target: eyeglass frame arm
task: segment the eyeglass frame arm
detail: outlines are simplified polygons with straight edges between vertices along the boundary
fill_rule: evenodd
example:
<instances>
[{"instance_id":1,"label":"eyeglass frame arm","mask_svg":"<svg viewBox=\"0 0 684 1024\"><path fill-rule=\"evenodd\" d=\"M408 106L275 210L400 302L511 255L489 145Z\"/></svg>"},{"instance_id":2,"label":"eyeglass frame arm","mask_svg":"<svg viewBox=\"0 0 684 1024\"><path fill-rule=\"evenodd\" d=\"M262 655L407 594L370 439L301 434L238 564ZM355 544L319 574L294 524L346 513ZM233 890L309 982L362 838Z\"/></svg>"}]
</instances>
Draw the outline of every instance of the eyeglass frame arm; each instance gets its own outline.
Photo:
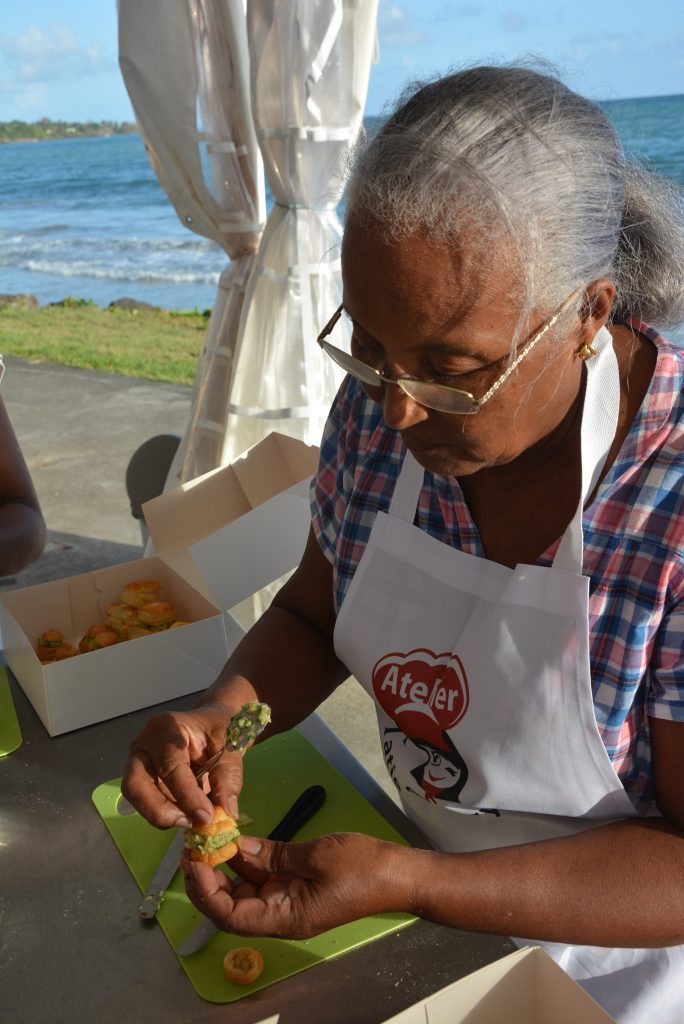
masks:
<instances>
[{"instance_id":1,"label":"eyeglass frame arm","mask_svg":"<svg viewBox=\"0 0 684 1024\"><path fill-rule=\"evenodd\" d=\"M396 379L387 377L368 364L364 364L377 378L380 383L390 383L401 387L401 380L410 380L425 384L432 384L445 390L457 392L470 398L473 403L472 412L477 412L500 388L509 378L521 362L570 307L583 291L585 286L581 285L565 300L553 315L533 336L526 344L507 369L491 386L479 400L469 392L449 385L444 385L434 381L425 381L410 375L402 375ZM329 336L340 318L345 307L342 303L317 337L318 344L323 348L325 339Z\"/></svg>"}]
</instances>

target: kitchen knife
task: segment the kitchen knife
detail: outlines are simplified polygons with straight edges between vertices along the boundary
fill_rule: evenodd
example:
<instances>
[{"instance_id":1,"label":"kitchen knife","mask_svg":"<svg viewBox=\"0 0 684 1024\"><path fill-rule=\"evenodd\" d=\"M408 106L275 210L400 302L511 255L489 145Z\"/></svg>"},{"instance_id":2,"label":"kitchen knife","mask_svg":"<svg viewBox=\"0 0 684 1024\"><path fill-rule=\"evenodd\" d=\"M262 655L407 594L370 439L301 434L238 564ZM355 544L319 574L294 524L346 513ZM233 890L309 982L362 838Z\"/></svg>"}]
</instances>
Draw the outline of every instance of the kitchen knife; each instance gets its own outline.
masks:
<instances>
[{"instance_id":1,"label":"kitchen knife","mask_svg":"<svg viewBox=\"0 0 684 1024\"><path fill-rule=\"evenodd\" d=\"M153 919L161 903L165 891L179 867L179 858L184 845L184 830L179 830L163 856L143 897L143 901L139 908L140 917L147 921Z\"/></svg>"},{"instance_id":2,"label":"kitchen knife","mask_svg":"<svg viewBox=\"0 0 684 1024\"><path fill-rule=\"evenodd\" d=\"M266 838L270 840L277 840L286 841L292 838L296 833L313 815L322 805L326 797L325 788L319 785L314 785L305 790L297 799L285 815ZM190 934L179 946L175 952L180 956L189 956L202 948L218 929L208 918L204 918L193 930ZM236 874L231 880L235 884L239 884L243 880Z\"/></svg>"}]
</instances>

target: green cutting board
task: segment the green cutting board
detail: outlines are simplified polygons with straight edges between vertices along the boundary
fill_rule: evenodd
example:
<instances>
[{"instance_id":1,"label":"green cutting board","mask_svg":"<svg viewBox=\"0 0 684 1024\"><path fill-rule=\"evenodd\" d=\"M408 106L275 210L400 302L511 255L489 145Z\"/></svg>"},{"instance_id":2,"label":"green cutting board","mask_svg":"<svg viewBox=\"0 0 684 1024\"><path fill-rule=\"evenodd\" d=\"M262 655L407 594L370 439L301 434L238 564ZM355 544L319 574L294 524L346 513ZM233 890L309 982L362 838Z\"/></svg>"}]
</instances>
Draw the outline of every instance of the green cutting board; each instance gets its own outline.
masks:
<instances>
[{"instance_id":1,"label":"green cutting board","mask_svg":"<svg viewBox=\"0 0 684 1024\"><path fill-rule=\"evenodd\" d=\"M13 702L6 670L0 666L0 757L4 756L18 748L22 742L22 737Z\"/></svg>"},{"instance_id":2,"label":"green cutting board","mask_svg":"<svg viewBox=\"0 0 684 1024\"><path fill-rule=\"evenodd\" d=\"M245 831L263 837L271 831L303 790L316 783L324 786L327 794L324 804L294 838L300 841L330 832L355 831L407 845L403 838L299 732L293 731L274 737L250 750L246 756L245 783L240 800L241 811L253 819ZM406 914L392 913L365 918L339 927L308 940L252 939L217 932L201 950L179 960L198 995L211 1002L230 1002L407 925L416 919ZM143 893L176 830L160 831L136 814L123 815L117 810L121 795L119 778L99 785L93 794L94 804ZM186 897L181 872L177 871L156 916L172 948L176 949L202 917ZM226 980L222 965L224 956L232 947L252 945L261 951L266 965L261 975L251 986L238 986Z\"/></svg>"}]
</instances>

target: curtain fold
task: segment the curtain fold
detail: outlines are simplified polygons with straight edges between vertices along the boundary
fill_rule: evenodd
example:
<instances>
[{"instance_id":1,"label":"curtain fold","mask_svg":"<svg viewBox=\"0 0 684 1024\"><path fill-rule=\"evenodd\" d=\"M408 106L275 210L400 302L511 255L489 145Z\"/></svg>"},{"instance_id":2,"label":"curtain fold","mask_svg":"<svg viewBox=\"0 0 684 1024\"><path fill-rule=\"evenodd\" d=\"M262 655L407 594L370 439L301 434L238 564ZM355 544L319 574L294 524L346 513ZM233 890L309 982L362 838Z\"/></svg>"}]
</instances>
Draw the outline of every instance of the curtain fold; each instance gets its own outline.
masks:
<instances>
[{"instance_id":1,"label":"curtain fold","mask_svg":"<svg viewBox=\"0 0 684 1024\"><path fill-rule=\"evenodd\" d=\"M340 251L341 225L336 212L343 186L344 166L349 149L361 126L374 47L377 0L247 0L247 32L250 58L253 119L274 203L248 280L235 352L222 459L224 465L273 429L318 445L327 413L342 376L340 371L317 347L315 337L341 301Z\"/></svg>"},{"instance_id":2,"label":"curtain fold","mask_svg":"<svg viewBox=\"0 0 684 1024\"><path fill-rule=\"evenodd\" d=\"M340 247L341 225L337 215L346 158L361 125L374 49L377 0L247 0L246 14L243 0L119 0L119 48L121 69L153 169L184 226L220 244L230 261L222 274L196 375L190 421L167 480L167 489L230 462L274 429L317 445L342 373L317 347L315 337L341 301ZM232 610L246 627L271 600L273 585ZM274 202L264 230L264 164Z\"/></svg>"},{"instance_id":3,"label":"curtain fold","mask_svg":"<svg viewBox=\"0 0 684 1024\"><path fill-rule=\"evenodd\" d=\"M221 245L230 261L222 273L196 373L190 419L166 486L193 478L221 465L239 325L246 284L255 260L265 216L263 168L251 112L249 57L243 0L119 0L119 44L120 66L152 167L183 225Z\"/></svg>"}]
</instances>

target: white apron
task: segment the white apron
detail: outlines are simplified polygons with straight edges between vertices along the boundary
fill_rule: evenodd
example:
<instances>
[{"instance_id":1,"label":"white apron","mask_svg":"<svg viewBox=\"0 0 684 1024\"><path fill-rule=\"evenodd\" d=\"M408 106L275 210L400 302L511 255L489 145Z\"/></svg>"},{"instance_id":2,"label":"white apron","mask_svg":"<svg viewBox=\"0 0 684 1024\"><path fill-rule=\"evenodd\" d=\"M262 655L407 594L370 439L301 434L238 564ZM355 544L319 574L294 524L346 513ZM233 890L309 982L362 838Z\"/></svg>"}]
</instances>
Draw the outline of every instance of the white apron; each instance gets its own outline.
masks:
<instances>
[{"instance_id":1,"label":"white apron","mask_svg":"<svg viewBox=\"0 0 684 1024\"><path fill-rule=\"evenodd\" d=\"M334 637L336 654L375 699L384 760L404 809L437 849L462 852L528 842L572 833L636 813L613 768L597 729L591 690L588 619L589 578L582 574L582 508L593 490L615 435L619 405L619 373L610 335L604 327L594 339L598 355L587 363L587 379L581 431L582 493L574 518L563 536L551 568L520 564L513 569L451 548L412 525L425 473L410 453L406 454L388 513L378 512L366 547L337 618ZM622 1024L684 1024L684 947L661 949L612 949L541 942L559 964Z\"/></svg>"}]
</instances>

